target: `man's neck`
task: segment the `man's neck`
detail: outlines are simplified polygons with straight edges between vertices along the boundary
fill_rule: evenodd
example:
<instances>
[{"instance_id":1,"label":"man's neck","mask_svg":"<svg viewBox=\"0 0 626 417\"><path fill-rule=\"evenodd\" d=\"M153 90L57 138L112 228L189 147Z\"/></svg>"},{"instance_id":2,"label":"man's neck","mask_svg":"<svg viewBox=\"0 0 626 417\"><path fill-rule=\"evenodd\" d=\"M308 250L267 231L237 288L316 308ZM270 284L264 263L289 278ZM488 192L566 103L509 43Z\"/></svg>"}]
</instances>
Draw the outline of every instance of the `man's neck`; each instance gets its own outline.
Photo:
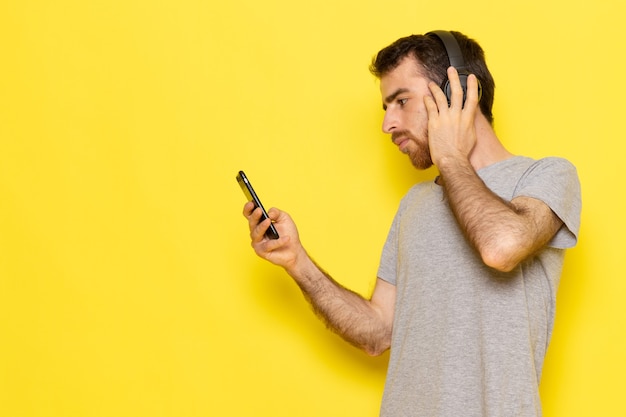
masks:
<instances>
[{"instance_id":1,"label":"man's neck","mask_svg":"<svg viewBox=\"0 0 626 417\"><path fill-rule=\"evenodd\" d=\"M478 114L476 118L476 131L477 139L476 144L469 157L469 161L475 171L498 162L509 158L513 156L501 143L491 125L482 114Z\"/></svg>"}]
</instances>

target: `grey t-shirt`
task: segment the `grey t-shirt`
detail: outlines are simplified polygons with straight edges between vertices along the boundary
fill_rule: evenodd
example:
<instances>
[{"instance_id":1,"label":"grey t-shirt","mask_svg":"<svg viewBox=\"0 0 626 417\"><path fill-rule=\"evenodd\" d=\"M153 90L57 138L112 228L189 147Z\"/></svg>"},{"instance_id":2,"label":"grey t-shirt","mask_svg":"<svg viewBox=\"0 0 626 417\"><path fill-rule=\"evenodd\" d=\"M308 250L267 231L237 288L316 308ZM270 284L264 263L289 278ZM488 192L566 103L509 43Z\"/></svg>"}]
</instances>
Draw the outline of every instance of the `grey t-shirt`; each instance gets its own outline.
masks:
<instances>
[{"instance_id":1,"label":"grey t-shirt","mask_svg":"<svg viewBox=\"0 0 626 417\"><path fill-rule=\"evenodd\" d=\"M442 189L433 182L420 183L413 187L402 200L383 250L378 277L396 286L396 299L390 361L380 415L385 417L414 416L440 417L507 416L541 416L538 388L543 362L553 325L556 291L562 268L564 249L575 245L579 228L581 204L579 182L575 167L563 158L548 158L537 160L516 156L479 170L478 175L492 191L508 202L519 195L543 200L565 224L546 247L509 273L499 272L486 266L465 239L448 205Z\"/></svg>"}]
</instances>

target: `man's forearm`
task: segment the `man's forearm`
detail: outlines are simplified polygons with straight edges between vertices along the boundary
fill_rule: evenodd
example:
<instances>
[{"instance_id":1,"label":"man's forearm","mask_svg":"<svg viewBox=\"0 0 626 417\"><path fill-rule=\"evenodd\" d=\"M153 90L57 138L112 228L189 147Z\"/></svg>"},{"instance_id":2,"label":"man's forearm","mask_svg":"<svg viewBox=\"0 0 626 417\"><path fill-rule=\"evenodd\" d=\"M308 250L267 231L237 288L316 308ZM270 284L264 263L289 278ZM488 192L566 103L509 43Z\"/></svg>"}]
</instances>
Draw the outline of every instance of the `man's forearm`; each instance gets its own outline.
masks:
<instances>
[{"instance_id":1,"label":"man's forearm","mask_svg":"<svg viewBox=\"0 0 626 417\"><path fill-rule=\"evenodd\" d=\"M391 338L391 323L387 323L383 317L372 306L371 302L360 295L344 287L337 282L311 259L307 257L299 267L287 271L294 279L313 308L316 314L324 321L328 328L337 333L348 342L372 355L380 354L389 347Z\"/></svg>"},{"instance_id":2,"label":"man's forearm","mask_svg":"<svg viewBox=\"0 0 626 417\"><path fill-rule=\"evenodd\" d=\"M461 228L470 242L477 250L486 264L497 269L508 270L520 260L514 256L517 252L515 246L526 239L529 232L527 223L522 220L516 208L490 191L476 173L468 160L462 158L445 160L439 167L446 196L453 212Z\"/></svg>"}]
</instances>

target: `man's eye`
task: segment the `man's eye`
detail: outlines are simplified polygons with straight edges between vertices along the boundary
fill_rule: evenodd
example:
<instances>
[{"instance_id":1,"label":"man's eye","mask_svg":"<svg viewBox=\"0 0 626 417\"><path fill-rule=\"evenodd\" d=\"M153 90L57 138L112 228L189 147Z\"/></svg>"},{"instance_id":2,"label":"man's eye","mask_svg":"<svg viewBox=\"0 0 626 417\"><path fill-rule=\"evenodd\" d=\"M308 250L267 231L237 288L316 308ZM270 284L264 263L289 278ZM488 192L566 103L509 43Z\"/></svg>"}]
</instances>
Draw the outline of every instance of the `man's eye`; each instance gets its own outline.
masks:
<instances>
[{"instance_id":1,"label":"man's eye","mask_svg":"<svg viewBox=\"0 0 626 417\"><path fill-rule=\"evenodd\" d=\"M398 101L401 106L404 106L408 100L407 98L402 98L404 99L399 99Z\"/></svg>"}]
</instances>

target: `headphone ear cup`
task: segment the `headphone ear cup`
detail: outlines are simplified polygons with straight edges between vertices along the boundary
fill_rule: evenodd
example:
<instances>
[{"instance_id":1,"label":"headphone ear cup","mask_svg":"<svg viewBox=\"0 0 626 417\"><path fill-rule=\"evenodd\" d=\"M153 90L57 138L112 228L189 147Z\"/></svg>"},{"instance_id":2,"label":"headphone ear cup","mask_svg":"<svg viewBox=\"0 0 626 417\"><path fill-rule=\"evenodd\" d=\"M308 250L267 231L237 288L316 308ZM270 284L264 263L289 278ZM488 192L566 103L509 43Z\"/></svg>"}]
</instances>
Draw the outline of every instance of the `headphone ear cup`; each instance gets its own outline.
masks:
<instances>
[{"instance_id":1,"label":"headphone ear cup","mask_svg":"<svg viewBox=\"0 0 626 417\"><path fill-rule=\"evenodd\" d=\"M446 78L441 87L447 99L448 105L449 107L451 104L452 92L449 80ZM465 101L466 93L466 88L463 88L463 102Z\"/></svg>"},{"instance_id":2,"label":"headphone ear cup","mask_svg":"<svg viewBox=\"0 0 626 417\"><path fill-rule=\"evenodd\" d=\"M464 73L460 73L459 76L460 81L463 93L463 103L465 102L467 95L467 79L469 74ZM442 89L447 99L449 105L451 104L451 100L452 94L449 80L446 78L442 84ZM478 101L480 101L482 94L482 86L479 80L477 78L478 86Z\"/></svg>"}]
</instances>

